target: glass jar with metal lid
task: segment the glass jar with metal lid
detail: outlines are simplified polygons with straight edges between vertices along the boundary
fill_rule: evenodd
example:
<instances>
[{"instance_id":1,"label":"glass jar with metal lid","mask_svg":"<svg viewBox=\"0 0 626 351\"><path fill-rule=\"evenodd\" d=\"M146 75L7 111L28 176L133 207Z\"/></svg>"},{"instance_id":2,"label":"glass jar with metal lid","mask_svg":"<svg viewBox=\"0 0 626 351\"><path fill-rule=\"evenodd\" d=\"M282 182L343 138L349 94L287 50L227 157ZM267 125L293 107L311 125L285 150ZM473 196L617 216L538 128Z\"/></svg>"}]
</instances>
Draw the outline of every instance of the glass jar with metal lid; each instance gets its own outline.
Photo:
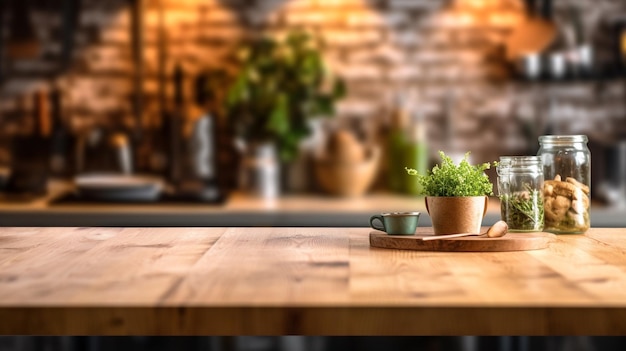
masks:
<instances>
[{"instance_id":1,"label":"glass jar with metal lid","mask_svg":"<svg viewBox=\"0 0 626 351\"><path fill-rule=\"evenodd\" d=\"M511 232L527 232L542 231L544 226L543 182L544 178L541 156L502 156L496 169L498 175L497 184L501 207L501 219L506 222Z\"/></svg>"},{"instance_id":2,"label":"glass jar with metal lid","mask_svg":"<svg viewBox=\"0 0 626 351\"><path fill-rule=\"evenodd\" d=\"M545 220L544 230L554 233L584 233L590 226L590 200L591 156L587 144L588 138L584 135L547 135L539 137L540 148L537 155L542 157L544 177L544 198Z\"/></svg>"}]
</instances>

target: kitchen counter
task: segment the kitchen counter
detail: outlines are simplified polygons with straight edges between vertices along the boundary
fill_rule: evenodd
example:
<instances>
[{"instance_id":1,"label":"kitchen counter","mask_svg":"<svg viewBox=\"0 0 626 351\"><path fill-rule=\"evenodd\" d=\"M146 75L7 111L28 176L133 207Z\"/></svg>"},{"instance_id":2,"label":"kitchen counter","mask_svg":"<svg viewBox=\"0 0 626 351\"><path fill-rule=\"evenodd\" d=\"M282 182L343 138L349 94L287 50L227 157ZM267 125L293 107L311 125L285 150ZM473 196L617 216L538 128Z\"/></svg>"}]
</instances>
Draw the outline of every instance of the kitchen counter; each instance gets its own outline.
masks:
<instances>
[{"instance_id":1,"label":"kitchen counter","mask_svg":"<svg viewBox=\"0 0 626 351\"><path fill-rule=\"evenodd\" d=\"M285 227L312 226L345 227L369 226L369 217L375 213L394 211L417 211L426 212L423 197L394 195L389 193L373 194L357 198L343 198L312 194L283 196L272 200L250 197L242 193L231 193L223 204L181 203L126 204L88 203L62 203L54 204L54 200L72 189L67 183L55 182L50 184L47 196L27 202L0 202L0 224L4 226L185 226L241 226L245 227L258 226L281 226ZM494 199L486 221L496 221L499 217L498 200ZM430 225L430 218L425 214L420 221L420 225Z\"/></svg>"},{"instance_id":2,"label":"kitchen counter","mask_svg":"<svg viewBox=\"0 0 626 351\"><path fill-rule=\"evenodd\" d=\"M234 193L222 204L183 203L125 204L92 203L84 204L51 204L45 200L22 204L8 203L0 204L0 223L5 226L237 226L332 226L336 227L357 226L368 226L370 215L387 211L425 211L423 198L415 197L403 197L386 194L371 195L363 198L346 199L312 195L296 196L286 196L273 200L266 200L248 197L239 193ZM431 225L428 216L424 214L421 225Z\"/></svg>"},{"instance_id":3,"label":"kitchen counter","mask_svg":"<svg viewBox=\"0 0 626 351\"><path fill-rule=\"evenodd\" d=\"M591 228L585 235L560 235L544 250L494 253L444 253L377 249L369 246L367 228L1 228L0 235L0 334L90 335L271 335L500 335L523 334L541 335L586 334L601 335L626 334L626 229Z\"/></svg>"},{"instance_id":4,"label":"kitchen counter","mask_svg":"<svg viewBox=\"0 0 626 351\"><path fill-rule=\"evenodd\" d=\"M431 221L426 212L423 197L398 195L387 193L375 193L356 198L343 198L312 194L284 196L274 200L266 200L250 197L240 193L232 193L223 204L180 203L132 204L82 203L53 204L54 200L69 190L67 184L56 182L49 187L49 195L27 202L0 202L0 225L5 226L151 226L170 226L259 227L263 226L286 227L305 227L309 226L330 227L355 227L368 226L370 216L376 213L398 211L419 211L423 213L419 221L419 226L431 226ZM626 227L626 209L609 208L592 204L591 217L592 226L601 227ZM500 219L499 201L496 197L492 197L482 225L491 225Z\"/></svg>"}]
</instances>

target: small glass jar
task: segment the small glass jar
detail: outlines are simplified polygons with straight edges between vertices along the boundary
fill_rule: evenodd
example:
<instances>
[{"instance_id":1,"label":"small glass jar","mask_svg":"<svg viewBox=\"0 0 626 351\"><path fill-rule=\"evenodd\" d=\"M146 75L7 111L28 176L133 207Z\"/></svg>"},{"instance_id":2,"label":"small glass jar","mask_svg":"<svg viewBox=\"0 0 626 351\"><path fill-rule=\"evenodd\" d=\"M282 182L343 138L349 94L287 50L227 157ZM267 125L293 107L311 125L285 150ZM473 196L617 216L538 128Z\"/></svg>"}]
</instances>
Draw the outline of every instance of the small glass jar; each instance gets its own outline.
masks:
<instances>
[{"instance_id":1,"label":"small glass jar","mask_svg":"<svg viewBox=\"0 0 626 351\"><path fill-rule=\"evenodd\" d=\"M540 148L537 155L542 157L544 177L544 188L545 230L553 233L572 234L584 233L590 226L590 200L591 156L587 144L588 138L584 135L548 135L539 137Z\"/></svg>"},{"instance_id":2,"label":"small glass jar","mask_svg":"<svg viewBox=\"0 0 626 351\"><path fill-rule=\"evenodd\" d=\"M529 232L542 231L544 226L543 182L544 178L541 158L537 156L502 156L496 169L498 175L497 184L501 207L501 219L507 223L510 232Z\"/></svg>"}]
</instances>

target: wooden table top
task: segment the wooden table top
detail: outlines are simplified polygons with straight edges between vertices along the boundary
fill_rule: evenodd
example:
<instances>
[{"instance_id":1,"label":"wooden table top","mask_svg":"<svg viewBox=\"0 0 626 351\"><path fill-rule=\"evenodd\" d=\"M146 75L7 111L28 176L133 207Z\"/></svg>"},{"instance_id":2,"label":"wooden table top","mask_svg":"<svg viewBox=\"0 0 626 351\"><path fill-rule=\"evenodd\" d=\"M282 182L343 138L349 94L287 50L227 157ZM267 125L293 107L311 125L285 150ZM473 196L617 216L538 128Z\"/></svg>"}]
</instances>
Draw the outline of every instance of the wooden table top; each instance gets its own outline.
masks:
<instances>
[{"instance_id":1,"label":"wooden table top","mask_svg":"<svg viewBox=\"0 0 626 351\"><path fill-rule=\"evenodd\" d=\"M626 229L591 228L585 235L561 235L544 250L516 252L482 253L421 252L370 248L368 240L369 228L0 228L0 334L109 335L285 335L477 335L626 334Z\"/></svg>"}]
</instances>

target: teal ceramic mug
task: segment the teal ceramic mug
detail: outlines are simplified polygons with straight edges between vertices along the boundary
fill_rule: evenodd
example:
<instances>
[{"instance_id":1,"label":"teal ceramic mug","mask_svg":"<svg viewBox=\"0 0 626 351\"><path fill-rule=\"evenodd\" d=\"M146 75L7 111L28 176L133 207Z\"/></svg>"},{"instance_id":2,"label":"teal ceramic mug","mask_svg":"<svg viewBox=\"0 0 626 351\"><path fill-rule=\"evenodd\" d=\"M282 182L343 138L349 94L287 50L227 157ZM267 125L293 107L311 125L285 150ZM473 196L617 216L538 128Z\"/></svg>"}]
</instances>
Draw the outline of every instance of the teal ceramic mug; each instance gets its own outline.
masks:
<instances>
[{"instance_id":1,"label":"teal ceramic mug","mask_svg":"<svg viewBox=\"0 0 626 351\"><path fill-rule=\"evenodd\" d=\"M375 229L385 232L390 235L414 235L419 221L420 212L391 212L387 213L383 213L379 215L375 215L370 218L370 226ZM382 226L374 222L378 220Z\"/></svg>"}]
</instances>

